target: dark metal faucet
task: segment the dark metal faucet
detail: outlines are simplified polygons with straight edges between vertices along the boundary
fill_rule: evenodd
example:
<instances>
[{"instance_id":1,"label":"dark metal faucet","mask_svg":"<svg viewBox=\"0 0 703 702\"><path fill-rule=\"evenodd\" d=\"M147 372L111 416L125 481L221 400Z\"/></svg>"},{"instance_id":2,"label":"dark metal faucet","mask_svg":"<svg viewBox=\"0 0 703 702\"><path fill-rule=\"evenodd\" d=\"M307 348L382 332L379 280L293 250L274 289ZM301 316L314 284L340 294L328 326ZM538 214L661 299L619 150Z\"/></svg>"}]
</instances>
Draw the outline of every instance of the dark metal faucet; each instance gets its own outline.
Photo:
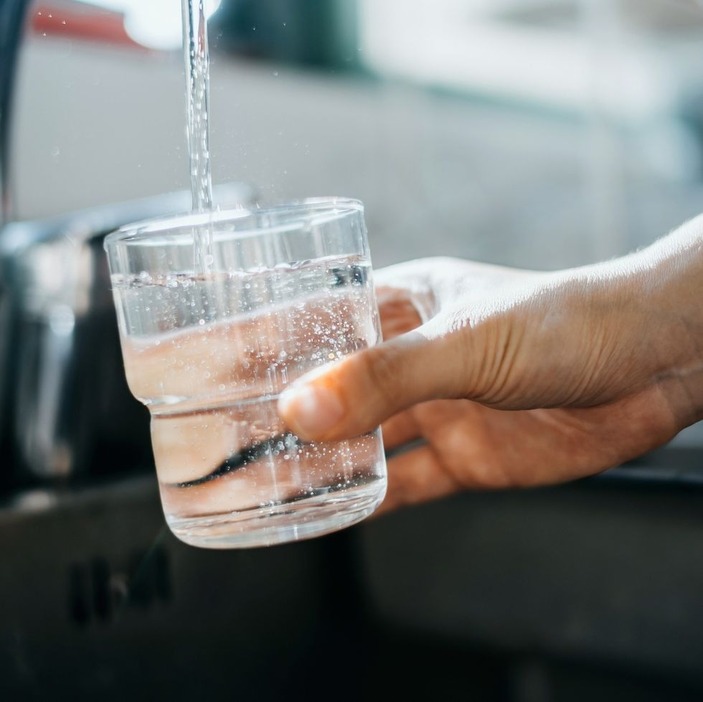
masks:
<instances>
[{"instance_id":1,"label":"dark metal faucet","mask_svg":"<svg viewBox=\"0 0 703 702\"><path fill-rule=\"evenodd\" d=\"M30 0L0 0L0 227L10 219L10 189L8 183L8 161L12 99L13 88L18 51L22 36L22 30L25 13Z\"/></svg>"}]
</instances>

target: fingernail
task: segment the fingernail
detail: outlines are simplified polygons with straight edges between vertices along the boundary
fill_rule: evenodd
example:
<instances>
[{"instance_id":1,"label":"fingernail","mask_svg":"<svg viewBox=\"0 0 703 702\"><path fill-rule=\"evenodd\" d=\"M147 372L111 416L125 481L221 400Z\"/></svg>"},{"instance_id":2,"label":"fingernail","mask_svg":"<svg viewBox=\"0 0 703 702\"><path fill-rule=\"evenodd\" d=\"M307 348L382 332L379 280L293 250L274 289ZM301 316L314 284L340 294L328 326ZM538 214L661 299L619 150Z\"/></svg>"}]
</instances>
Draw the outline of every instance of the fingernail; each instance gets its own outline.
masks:
<instances>
[{"instance_id":1,"label":"fingernail","mask_svg":"<svg viewBox=\"0 0 703 702\"><path fill-rule=\"evenodd\" d=\"M325 433L341 420L344 413L343 405L337 395L327 388L310 385L305 385L299 388L291 388L283 392L279 400L279 411L286 419L296 433L317 435Z\"/></svg>"}]
</instances>

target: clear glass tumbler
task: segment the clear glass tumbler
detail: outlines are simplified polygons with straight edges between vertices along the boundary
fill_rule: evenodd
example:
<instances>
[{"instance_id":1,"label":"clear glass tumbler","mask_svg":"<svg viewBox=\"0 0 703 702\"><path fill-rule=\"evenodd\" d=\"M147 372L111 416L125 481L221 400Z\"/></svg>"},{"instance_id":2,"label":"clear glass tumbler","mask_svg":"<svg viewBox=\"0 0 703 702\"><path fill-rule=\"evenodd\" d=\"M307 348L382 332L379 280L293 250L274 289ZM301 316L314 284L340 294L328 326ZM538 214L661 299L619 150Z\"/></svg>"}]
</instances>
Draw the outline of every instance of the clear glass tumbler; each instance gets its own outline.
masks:
<instances>
[{"instance_id":1,"label":"clear glass tumbler","mask_svg":"<svg viewBox=\"0 0 703 702\"><path fill-rule=\"evenodd\" d=\"M210 548L256 547L314 537L355 524L373 512L386 494L386 465L380 429L340 442L304 442L288 430L277 413L277 399L284 388L305 373L379 341L380 329L362 204L355 200L333 198L308 200L262 209L220 211L135 223L105 237L127 381L132 392L150 410L152 443L163 509L168 526L179 539L191 545Z\"/></svg>"}]
</instances>

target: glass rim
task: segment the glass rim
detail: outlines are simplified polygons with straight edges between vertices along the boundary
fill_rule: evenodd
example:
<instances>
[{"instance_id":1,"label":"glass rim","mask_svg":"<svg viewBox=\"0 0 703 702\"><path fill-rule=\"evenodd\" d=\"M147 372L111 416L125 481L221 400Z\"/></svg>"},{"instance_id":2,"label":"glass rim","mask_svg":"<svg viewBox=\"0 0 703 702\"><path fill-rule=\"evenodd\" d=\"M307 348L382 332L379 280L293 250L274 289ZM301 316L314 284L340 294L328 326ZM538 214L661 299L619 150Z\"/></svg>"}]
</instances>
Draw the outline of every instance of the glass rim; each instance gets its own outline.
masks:
<instances>
[{"instance_id":1,"label":"glass rim","mask_svg":"<svg viewBox=\"0 0 703 702\"><path fill-rule=\"evenodd\" d=\"M299 213L312 219L327 215L335 215L328 220L333 222L337 216L364 212L364 206L361 200L349 197L329 196L322 196L293 200L288 200L277 203L258 205L229 206L225 208L202 212L187 212L180 214L153 217L129 223L106 235L103 242L104 248L124 242L148 242L152 236L176 235L180 230L231 221L244 220L254 217L277 213ZM268 225L251 226L227 233L238 238L248 238L286 232L300 227L300 219L289 222L279 222Z\"/></svg>"}]
</instances>

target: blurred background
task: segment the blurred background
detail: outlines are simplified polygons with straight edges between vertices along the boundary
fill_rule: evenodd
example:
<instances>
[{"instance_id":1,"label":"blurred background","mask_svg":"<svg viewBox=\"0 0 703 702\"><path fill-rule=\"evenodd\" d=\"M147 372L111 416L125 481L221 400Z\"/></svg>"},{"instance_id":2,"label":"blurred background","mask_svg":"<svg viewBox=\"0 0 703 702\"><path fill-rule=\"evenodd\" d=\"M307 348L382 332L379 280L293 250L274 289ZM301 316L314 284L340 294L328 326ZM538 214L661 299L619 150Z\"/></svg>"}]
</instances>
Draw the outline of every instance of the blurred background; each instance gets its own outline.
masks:
<instances>
[{"instance_id":1,"label":"blurred background","mask_svg":"<svg viewBox=\"0 0 703 702\"><path fill-rule=\"evenodd\" d=\"M306 0L226 0L210 3L212 169L215 182L246 180L268 201L334 193L365 201L376 266L440 252L536 269L569 266L617 255L663 234L700 210L703 8L685 0ZM35 4L18 72L12 163L15 216L27 219L188 186L180 7L177 0L75 2L54 0Z\"/></svg>"},{"instance_id":2,"label":"blurred background","mask_svg":"<svg viewBox=\"0 0 703 702\"><path fill-rule=\"evenodd\" d=\"M703 700L703 441L697 426L686 431L665 450L604 477L552 490L464 496L379 519L315 541L253 552L202 553L174 541L163 526L141 413L129 405L138 422L139 451L124 457L114 427L125 414L110 404L99 427L89 405L61 404L122 374L114 330L90 336L91 364L68 363L85 298L54 304L72 284L66 277L96 230L76 235L75 213L102 212L101 227L135 211L129 203L189 189L180 4L175 0L0 0L2 122L4 295L8 324L0 350L3 390L4 499L0 512L0 682L15 699L140 699L166 693L172 699L380 699L389 689L410 699L471 699L490 702L676 701ZM450 255L534 269L562 268L606 259L650 243L703 208L703 5L687 0L213 0L207 4L211 58L211 154L214 183L235 188L236 197L264 203L311 196L342 195L363 200L376 268L423 255ZM72 451L87 427L111 441L93 442L76 479ZM46 427L63 425L73 420L70 436L59 441ZM93 260L90 291L101 280Z\"/></svg>"}]
</instances>

